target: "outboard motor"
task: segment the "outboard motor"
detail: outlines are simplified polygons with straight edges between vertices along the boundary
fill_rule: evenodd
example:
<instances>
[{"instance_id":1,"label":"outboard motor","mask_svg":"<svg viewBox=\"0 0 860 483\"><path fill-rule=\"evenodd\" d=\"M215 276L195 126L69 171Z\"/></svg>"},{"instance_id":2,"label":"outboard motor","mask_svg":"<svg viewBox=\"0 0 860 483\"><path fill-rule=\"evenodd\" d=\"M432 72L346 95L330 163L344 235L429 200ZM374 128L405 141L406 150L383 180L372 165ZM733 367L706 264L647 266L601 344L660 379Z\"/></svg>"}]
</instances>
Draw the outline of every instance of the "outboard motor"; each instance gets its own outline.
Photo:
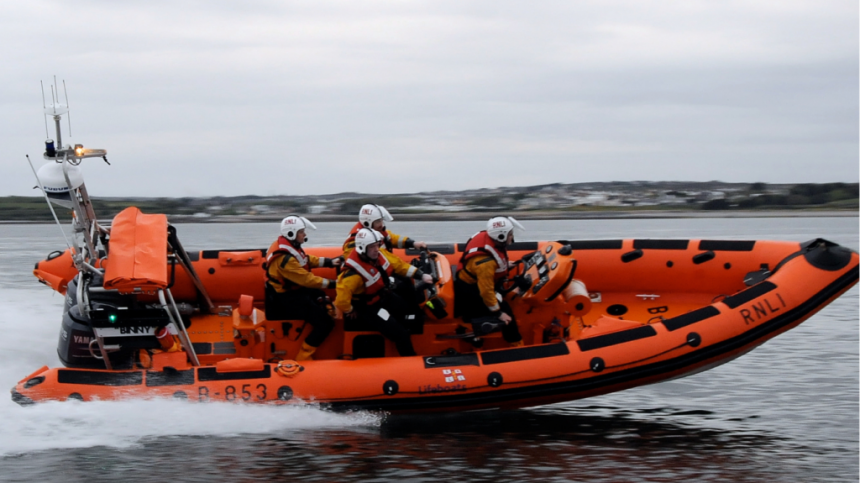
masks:
<instances>
[{"instance_id":1,"label":"outboard motor","mask_svg":"<svg viewBox=\"0 0 860 483\"><path fill-rule=\"evenodd\" d=\"M77 300L79 292L78 287L81 277L77 277L68 284L61 328L59 336L57 352L60 359L64 366L75 368L86 368L105 369L106 366L100 354L93 328L93 320L85 314ZM133 364L135 350L129 346L122 349L108 353L112 368L130 368ZM112 293L106 293L96 298L90 295L92 306L116 308L126 305L131 297ZM152 349L158 347L157 341L153 341Z\"/></svg>"},{"instance_id":2,"label":"outboard motor","mask_svg":"<svg viewBox=\"0 0 860 483\"><path fill-rule=\"evenodd\" d=\"M68 284L61 329L58 342L58 355L64 366L75 368L106 369L103 354L107 354L112 369L124 369L133 368L139 349L163 349L155 333L170 324L170 318L162 308L139 303L133 295L124 295L113 291L78 289L81 277L77 277ZM190 326L190 320L187 316L193 312L193 306L178 303L184 326ZM78 299L86 291L91 310L84 310ZM103 336L100 347L94 328L98 328ZM102 280L94 276L92 283L97 286Z\"/></svg>"}]
</instances>

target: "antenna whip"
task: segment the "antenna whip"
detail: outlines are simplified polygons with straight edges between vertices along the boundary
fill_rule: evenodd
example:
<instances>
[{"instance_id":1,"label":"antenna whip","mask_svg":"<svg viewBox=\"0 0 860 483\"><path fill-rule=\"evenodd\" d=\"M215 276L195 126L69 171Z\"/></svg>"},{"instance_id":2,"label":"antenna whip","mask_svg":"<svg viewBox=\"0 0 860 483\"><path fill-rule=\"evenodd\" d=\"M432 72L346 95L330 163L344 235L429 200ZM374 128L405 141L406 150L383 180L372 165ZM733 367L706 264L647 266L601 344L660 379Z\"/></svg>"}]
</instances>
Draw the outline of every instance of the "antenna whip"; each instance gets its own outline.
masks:
<instances>
[{"instance_id":1,"label":"antenna whip","mask_svg":"<svg viewBox=\"0 0 860 483\"><path fill-rule=\"evenodd\" d=\"M42 90L43 106L43 111L47 110L46 109L45 95L43 82L41 81L40 80L41 92ZM48 117L44 116L43 115L45 124L46 132L46 139L50 138L48 127L47 118Z\"/></svg>"},{"instance_id":2,"label":"antenna whip","mask_svg":"<svg viewBox=\"0 0 860 483\"><path fill-rule=\"evenodd\" d=\"M72 134L70 114L70 110L66 87L65 80L63 80L64 91L64 95L66 103L66 108L68 109L67 114L67 118L69 129L69 135L70 139L73 135Z\"/></svg>"}]
</instances>

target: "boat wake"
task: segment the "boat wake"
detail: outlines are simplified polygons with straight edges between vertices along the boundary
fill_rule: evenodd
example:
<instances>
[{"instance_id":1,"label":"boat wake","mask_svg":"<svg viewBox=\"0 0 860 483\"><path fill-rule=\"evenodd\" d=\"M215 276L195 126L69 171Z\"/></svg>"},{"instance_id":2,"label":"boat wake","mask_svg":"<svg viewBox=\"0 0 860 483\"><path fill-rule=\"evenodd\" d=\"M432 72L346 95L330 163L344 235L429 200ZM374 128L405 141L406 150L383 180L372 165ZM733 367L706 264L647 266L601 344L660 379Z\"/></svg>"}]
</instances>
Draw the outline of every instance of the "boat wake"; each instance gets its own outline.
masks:
<instances>
[{"instance_id":1,"label":"boat wake","mask_svg":"<svg viewBox=\"0 0 860 483\"><path fill-rule=\"evenodd\" d=\"M53 347L57 334L57 315L61 313L63 298L44 291L24 290L5 290L0 293L0 333L7 334L0 342L0 385L5 395L0 398L0 457L57 449L82 448L101 446L120 448L134 447L144 441L167 436L228 436L240 434L268 434L282 436L295 429L320 429L378 427L382 422L383 416L372 413L335 414L312 407L292 407L219 403L199 404L176 400L147 400L76 402L49 402L23 408L12 401L7 392L22 378L44 365L53 367L61 365Z\"/></svg>"},{"instance_id":2,"label":"boat wake","mask_svg":"<svg viewBox=\"0 0 860 483\"><path fill-rule=\"evenodd\" d=\"M289 432L299 429L333 429L374 427L380 425L383 417L370 413L336 414L310 407L284 407L222 403L197 404L174 400L133 401L51 402L23 408L9 401L3 403L0 413L0 434L5 435L0 442L0 457L55 449L84 448L102 446L124 449L136 446L147 440L169 436L230 436L244 434L262 434L285 437Z\"/></svg>"}]
</instances>

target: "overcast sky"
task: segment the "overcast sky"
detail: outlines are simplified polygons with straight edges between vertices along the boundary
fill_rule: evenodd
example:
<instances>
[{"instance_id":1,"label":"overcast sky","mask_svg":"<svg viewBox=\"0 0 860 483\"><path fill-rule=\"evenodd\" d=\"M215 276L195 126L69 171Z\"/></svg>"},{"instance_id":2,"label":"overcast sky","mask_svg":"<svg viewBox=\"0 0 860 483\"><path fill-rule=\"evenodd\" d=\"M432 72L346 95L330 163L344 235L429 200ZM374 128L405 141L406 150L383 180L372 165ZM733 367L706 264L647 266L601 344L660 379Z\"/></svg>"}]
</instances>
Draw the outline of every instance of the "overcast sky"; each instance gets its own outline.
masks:
<instances>
[{"instance_id":1,"label":"overcast sky","mask_svg":"<svg viewBox=\"0 0 860 483\"><path fill-rule=\"evenodd\" d=\"M348 191L395 193L590 181L659 180L801 182L858 182L858 1L839 1L561 1L557 2L371 1L144 1L2 2L0 17L2 123L0 133L5 155L0 165L0 195L36 195L25 153L41 165L45 131L39 82L67 81L73 136L62 140L108 150L111 167L96 159L83 164L89 192L97 196L181 196L319 194Z\"/></svg>"}]
</instances>

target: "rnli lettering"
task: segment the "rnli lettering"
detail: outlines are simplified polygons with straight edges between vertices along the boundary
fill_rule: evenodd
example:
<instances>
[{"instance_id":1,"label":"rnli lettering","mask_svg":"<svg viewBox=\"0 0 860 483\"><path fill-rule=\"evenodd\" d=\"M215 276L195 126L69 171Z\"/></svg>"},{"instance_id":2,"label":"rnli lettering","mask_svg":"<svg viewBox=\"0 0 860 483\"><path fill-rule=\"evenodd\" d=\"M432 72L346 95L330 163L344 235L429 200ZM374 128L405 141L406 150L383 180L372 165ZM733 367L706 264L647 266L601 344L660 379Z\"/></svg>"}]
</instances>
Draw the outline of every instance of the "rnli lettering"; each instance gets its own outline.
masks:
<instances>
[{"instance_id":1,"label":"rnli lettering","mask_svg":"<svg viewBox=\"0 0 860 483\"><path fill-rule=\"evenodd\" d=\"M749 308L740 309L740 313L744 319L745 324L748 325L753 324L778 312L787 306L779 293L774 293L775 298L769 297L752 304Z\"/></svg>"},{"instance_id":2,"label":"rnli lettering","mask_svg":"<svg viewBox=\"0 0 860 483\"><path fill-rule=\"evenodd\" d=\"M205 386L198 386L198 400L202 402L206 402L211 400L210 394L217 398L222 398L228 401L235 401L238 399L245 401L250 401L255 398L260 401L266 400L267 396L267 386L264 384L258 384L252 388L253 384L243 384L240 388L230 385L226 386L223 394L220 392L210 392L209 388Z\"/></svg>"},{"instance_id":3,"label":"rnli lettering","mask_svg":"<svg viewBox=\"0 0 860 483\"><path fill-rule=\"evenodd\" d=\"M135 327L120 327L119 329L121 334L125 335L130 334L150 334L153 328L148 326L137 326Z\"/></svg>"}]
</instances>

